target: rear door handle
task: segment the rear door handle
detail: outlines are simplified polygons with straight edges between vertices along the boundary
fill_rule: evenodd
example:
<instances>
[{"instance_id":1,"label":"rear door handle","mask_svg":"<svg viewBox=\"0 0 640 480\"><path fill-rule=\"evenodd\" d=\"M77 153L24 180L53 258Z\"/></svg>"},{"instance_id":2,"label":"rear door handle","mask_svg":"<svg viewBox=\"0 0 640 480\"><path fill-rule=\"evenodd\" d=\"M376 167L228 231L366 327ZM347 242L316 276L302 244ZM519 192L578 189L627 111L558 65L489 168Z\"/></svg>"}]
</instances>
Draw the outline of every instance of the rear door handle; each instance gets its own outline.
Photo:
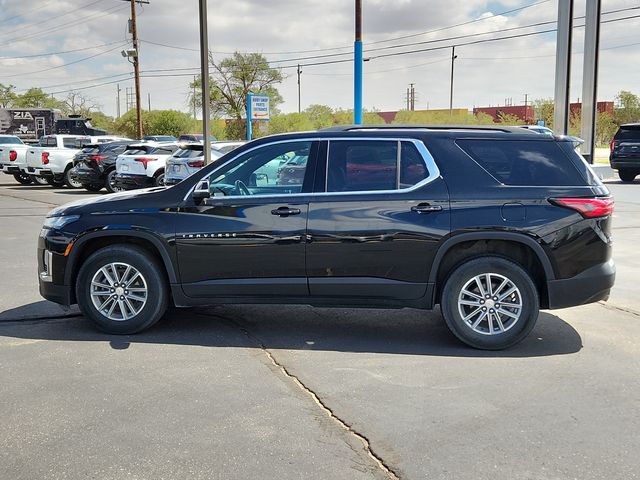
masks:
<instances>
[{"instance_id":1,"label":"rear door handle","mask_svg":"<svg viewBox=\"0 0 640 480\"><path fill-rule=\"evenodd\" d=\"M411 207L411 211L416 212L420 214L433 212L440 211L442 210L442 206L438 205L432 205L425 203L421 203L421 204L414 206Z\"/></svg>"},{"instance_id":2,"label":"rear door handle","mask_svg":"<svg viewBox=\"0 0 640 480\"><path fill-rule=\"evenodd\" d=\"M271 210L271 215L284 216L297 215L301 213L301 210L297 208L284 207L280 207L277 209Z\"/></svg>"}]
</instances>

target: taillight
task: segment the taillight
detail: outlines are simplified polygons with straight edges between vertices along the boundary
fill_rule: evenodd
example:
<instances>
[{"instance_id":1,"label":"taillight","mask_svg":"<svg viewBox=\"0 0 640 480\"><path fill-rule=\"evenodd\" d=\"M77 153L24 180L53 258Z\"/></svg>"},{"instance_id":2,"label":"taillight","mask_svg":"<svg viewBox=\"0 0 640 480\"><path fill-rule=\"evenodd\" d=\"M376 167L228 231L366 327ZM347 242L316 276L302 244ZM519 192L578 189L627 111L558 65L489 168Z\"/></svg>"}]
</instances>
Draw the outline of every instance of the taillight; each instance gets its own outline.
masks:
<instances>
[{"instance_id":1,"label":"taillight","mask_svg":"<svg viewBox=\"0 0 640 480\"><path fill-rule=\"evenodd\" d=\"M138 157L133 159L136 161L142 163L145 169L147 169L147 166L149 162L158 160L156 158L148 157Z\"/></svg>"},{"instance_id":2,"label":"taillight","mask_svg":"<svg viewBox=\"0 0 640 480\"><path fill-rule=\"evenodd\" d=\"M43 165L47 165L49 162L49 153L47 152L42 152L41 156L41 160Z\"/></svg>"},{"instance_id":3,"label":"taillight","mask_svg":"<svg viewBox=\"0 0 640 480\"><path fill-rule=\"evenodd\" d=\"M559 206L569 208L578 212L585 218L594 218L607 216L613 213L615 203L613 197L594 197L592 198L558 198L548 199L551 203Z\"/></svg>"},{"instance_id":4,"label":"taillight","mask_svg":"<svg viewBox=\"0 0 640 480\"><path fill-rule=\"evenodd\" d=\"M107 156L109 155L92 155L87 158L91 160L92 160L99 164L101 161L109 157Z\"/></svg>"},{"instance_id":5,"label":"taillight","mask_svg":"<svg viewBox=\"0 0 640 480\"><path fill-rule=\"evenodd\" d=\"M17 158L17 152L13 150L10 150L9 155L9 160L11 161L15 161Z\"/></svg>"},{"instance_id":6,"label":"taillight","mask_svg":"<svg viewBox=\"0 0 640 480\"><path fill-rule=\"evenodd\" d=\"M187 164L188 166L192 167L196 167L200 168L205 166L205 164L204 160L196 160L192 161L188 161Z\"/></svg>"},{"instance_id":7,"label":"taillight","mask_svg":"<svg viewBox=\"0 0 640 480\"><path fill-rule=\"evenodd\" d=\"M610 143L610 152L613 152L618 145L619 145L619 141L617 140L612 140Z\"/></svg>"}]
</instances>

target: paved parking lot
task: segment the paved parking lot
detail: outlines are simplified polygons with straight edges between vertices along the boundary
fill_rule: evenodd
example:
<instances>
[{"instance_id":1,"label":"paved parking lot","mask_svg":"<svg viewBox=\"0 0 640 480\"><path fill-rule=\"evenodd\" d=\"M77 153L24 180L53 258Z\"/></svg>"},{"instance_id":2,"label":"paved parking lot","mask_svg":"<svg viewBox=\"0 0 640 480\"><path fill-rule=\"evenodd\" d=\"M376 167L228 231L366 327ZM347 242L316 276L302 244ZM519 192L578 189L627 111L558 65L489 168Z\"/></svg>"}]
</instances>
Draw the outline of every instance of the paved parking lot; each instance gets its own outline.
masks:
<instances>
[{"instance_id":1,"label":"paved parking lot","mask_svg":"<svg viewBox=\"0 0 640 480\"><path fill-rule=\"evenodd\" d=\"M636 479L640 470L640 299L635 290L640 274L637 246L640 242L640 184L608 183L617 200L614 228L618 280L609 303L542 313L534 331L522 344L502 352L481 352L464 347L447 332L438 312L321 309L299 306L238 306L176 310L150 330L136 336L111 336L98 333L73 309L67 311L42 300L37 293L35 247L43 217L53 206L94 195L83 191L17 185L9 176L0 177L0 372L2 424L0 431L0 479L91 478L106 479L247 478L558 479Z\"/></svg>"}]
</instances>

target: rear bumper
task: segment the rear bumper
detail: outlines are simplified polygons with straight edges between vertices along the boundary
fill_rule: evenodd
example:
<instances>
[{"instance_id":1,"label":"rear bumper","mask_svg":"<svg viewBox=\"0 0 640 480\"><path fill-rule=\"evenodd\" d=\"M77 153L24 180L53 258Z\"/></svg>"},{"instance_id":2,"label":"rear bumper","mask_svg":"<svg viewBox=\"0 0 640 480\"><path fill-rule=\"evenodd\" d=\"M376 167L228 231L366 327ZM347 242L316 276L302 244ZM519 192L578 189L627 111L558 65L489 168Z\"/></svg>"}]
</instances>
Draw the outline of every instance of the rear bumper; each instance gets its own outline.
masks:
<instances>
[{"instance_id":1,"label":"rear bumper","mask_svg":"<svg viewBox=\"0 0 640 480\"><path fill-rule=\"evenodd\" d=\"M122 188L126 190L142 188L149 187L154 185L154 179L145 175L123 174L117 174L115 177L115 182L116 186Z\"/></svg>"},{"instance_id":2,"label":"rear bumper","mask_svg":"<svg viewBox=\"0 0 640 480\"><path fill-rule=\"evenodd\" d=\"M7 174L13 175L15 174L19 174L21 171L20 167L17 165L0 164L0 170Z\"/></svg>"},{"instance_id":3,"label":"rear bumper","mask_svg":"<svg viewBox=\"0 0 640 480\"><path fill-rule=\"evenodd\" d=\"M640 170L640 157L610 157L610 164L613 169L633 169Z\"/></svg>"},{"instance_id":4,"label":"rear bumper","mask_svg":"<svg viewBox=\"0 0 640 480\"><path fill-rule=\"evenodd\" d=\"M165 185L168 186L176 185L184 180L184 178L179 178L173 177L173 178L165 176Z\"/></svg>"},{"instance_id":5,"label":"rear bumper","mask_svg":"<svg viewBox=\"0 0 640 480\"><path fill-rule=\"evenodd\" d=\"M549 301L549 309L556 309L569 307L586 304L608 299L611 287L615 284L615 265L612 259L607 262L596 265L571 278L565 279L548 281L547 285Z\"/></svg>"},{"instance_id":6,"label":"rear bumper","mask_svg":"<svg viewBox=\"0 0 640 480\"><path fill-rule=\"evenodd\" d=\"M104 175L97 171L89 169L75 169L74 174L75 178L82 184L101 184L105 182L105 175Z\"/></svg>"}]
</instances>

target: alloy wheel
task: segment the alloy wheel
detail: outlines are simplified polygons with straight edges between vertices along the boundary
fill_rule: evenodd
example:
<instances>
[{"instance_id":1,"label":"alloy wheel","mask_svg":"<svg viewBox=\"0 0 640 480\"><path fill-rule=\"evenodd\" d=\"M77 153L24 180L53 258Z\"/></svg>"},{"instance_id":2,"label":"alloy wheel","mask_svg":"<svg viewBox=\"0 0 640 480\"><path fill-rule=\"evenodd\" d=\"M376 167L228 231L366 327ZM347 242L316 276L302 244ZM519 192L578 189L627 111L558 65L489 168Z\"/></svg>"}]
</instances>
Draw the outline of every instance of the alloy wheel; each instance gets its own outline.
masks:
<instances>
[{"instance_id":1,"label":"alloy wheel","mask_svg":"<svg viewBox=\"0 0 640 480\"><path fill-rule=\"evenodd\" d=\"M143 276L135 267L123 262L115 262L103 266L95 273L91 281L90 294L93 305L101 314L113 321L124 321L132 319L141 312L147 302L148 294L147 282Z\"/></svg>"}]
</instances>

